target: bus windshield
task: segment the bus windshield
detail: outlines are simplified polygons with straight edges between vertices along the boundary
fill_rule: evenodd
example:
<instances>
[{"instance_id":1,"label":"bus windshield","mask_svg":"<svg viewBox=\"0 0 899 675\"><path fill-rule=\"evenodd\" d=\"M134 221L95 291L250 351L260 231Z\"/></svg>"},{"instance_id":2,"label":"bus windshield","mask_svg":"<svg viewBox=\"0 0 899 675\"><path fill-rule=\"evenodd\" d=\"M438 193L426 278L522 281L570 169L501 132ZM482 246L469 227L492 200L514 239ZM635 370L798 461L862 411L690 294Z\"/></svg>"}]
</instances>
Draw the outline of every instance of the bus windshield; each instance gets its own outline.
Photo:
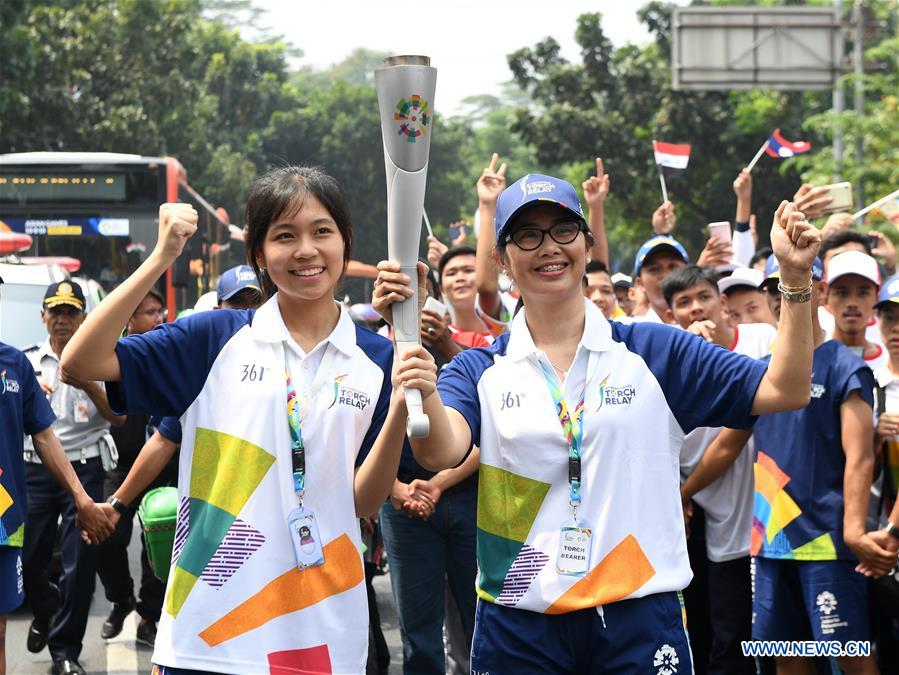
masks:
<instances>
[{"instance_id":1,"label":"bus windshield","mask_svg":"<svg viewBox=\"0 0 899 675\"><path fill-rule=\"evenodd\" d=\"M189 241L186 252L160 282L160 291L166 296L170 318L181 309L193 306L199 296L212 289L219 273L246 260L242 238L233 236L224 211L215 209L188 185L183 167L173 158L148 157L108 153L20 153L0 155L0 230L26 234L32 237L32 247L21 255L76 258L81 264L79 274L97 280L107 292L133 272L155 245L159 205L165 202L178 201L192 203L200 215L198 235Z\"/></svg>"}]
</instances>

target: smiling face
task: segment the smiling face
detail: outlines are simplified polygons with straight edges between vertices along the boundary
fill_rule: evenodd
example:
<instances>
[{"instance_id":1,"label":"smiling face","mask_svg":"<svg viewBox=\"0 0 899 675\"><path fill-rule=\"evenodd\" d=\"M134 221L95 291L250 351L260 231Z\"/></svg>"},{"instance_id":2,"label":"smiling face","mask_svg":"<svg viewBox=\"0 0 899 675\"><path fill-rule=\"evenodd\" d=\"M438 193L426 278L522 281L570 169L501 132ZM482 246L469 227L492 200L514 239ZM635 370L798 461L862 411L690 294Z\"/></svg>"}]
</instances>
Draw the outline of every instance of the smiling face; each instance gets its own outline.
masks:
<instances>
[{"instance_id":1,"label":"smiling face","mask_svg":"<svg viewBox=\"0 0 899 675\"><path fill-rule=\"evenodd\" d=\"M332 296L334 288L344 272L344 240L333 217L325 207L315 196L307 193L300 210L276 217L266 231L261 250L255 258L282 295L296 300L311 301Z\"/></svg>"},{"instance_id":2,"label":"smiling face","mask_svg":"<svg viewBox=\"0 0 899 675\"><path fill-rule=\"evenodd\" d=\"M877 286L867 278L853 274L847 274L836 279L828 285L826 299L827 307L834 316L836 328L844 335L848 336L864 334L867 326L874 314L874 306L877 300Z\"/></svg>"},{"instance_id":3,"label":"smiling face","mask_svg":"<svg viewBox=\"0 0 899 675\"><path fill-rule=\"evenodd\" d=\"M473 306L477 292L475 266L476 256L466 254L453 257L444 266L441 277L441 288L444 298L454 307Z\"/></svg>"},{"instance_id":4,"label":"smiling face","mask_svg":"<svg viewBox=\"0 0 899 675\"><path fill-rule=\"evenodd\" d=\"M544 234L542 243L535 250L524 250L512 241L505 246L505 258L516 285L527 304L532 299L544 298L549 299L571 294L582 295L582 283L586 262L587 243L582 231L578 232L568 244L560 244L547 234L550 228L576 223L574 217L565 209L553 204L537 204L518 216L511 232L514 238L516 230L531 229L542 230Z\"/></svg>"}]
</instances>

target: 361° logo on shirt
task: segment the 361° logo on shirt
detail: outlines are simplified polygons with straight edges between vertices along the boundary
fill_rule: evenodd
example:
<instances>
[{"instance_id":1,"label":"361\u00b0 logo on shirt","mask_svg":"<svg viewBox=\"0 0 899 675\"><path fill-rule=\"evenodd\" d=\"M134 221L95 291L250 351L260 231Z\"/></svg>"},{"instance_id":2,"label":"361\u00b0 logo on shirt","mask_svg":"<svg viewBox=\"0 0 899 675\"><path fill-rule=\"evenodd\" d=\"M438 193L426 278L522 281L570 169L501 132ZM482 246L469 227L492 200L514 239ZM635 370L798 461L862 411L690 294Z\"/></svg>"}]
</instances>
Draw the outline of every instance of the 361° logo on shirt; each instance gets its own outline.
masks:
<instances>
[{"instance_id":1,"label":"361\u00b0 logo on shirt","mask_svg":"<svg viewBox=\"0 0 899 675\"><path fill-rule=\"evenodd\" d=\"M607 384L611 374L609 374L600 381L598 393L599 403L596 409L598 412L604 405L611 406L629 405L633 400L636 395L636 390L634 386L630 384L619 386Z\"/></svg>"},{"instance_id":2,"label":"361\u00b0 logo on shirt","mask_svg":"<svg viewBox=\"0 0 899 675\"><path fill-rule=\"evenodd\" d=\"M7 372L5 369L0 372L0 395L4 395L8 392L11 393L19 393L20 387L18 381L7 377Z\"/></svg>"}]
</instances>

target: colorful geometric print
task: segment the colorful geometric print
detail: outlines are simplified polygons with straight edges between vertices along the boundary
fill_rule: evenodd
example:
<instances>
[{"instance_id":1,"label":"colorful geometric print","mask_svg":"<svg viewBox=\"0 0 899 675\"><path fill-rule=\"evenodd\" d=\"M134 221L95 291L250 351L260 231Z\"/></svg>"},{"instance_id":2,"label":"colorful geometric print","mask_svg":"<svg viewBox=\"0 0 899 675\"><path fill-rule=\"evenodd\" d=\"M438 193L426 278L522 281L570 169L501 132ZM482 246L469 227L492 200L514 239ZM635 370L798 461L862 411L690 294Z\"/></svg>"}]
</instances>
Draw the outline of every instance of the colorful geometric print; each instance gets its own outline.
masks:
<instances>
[{"instance_id":1,"label":"colorful geometric print","mask_svg":"<svg viewBox=\"0 0 899 675\"><path fill-rule=\"evenodd\" d=\"M256 445L237 437L207 429L196 428L191 470L189 507L180 509L179 517L185 513L189 522L187 535L179 549L176 563L168 586L167 611L176 617L191 591L221 545L240 512L275 461L275 457ZM179 531L176 524L176 540Z\"/></svg>"},{"instance_id":2,"label":"colorful geometric print","mask_svg":"<svg viewBox=\"0 0 899 675\"><path fill-rule=\"evenodd\" d=\"M477 545L480 575L477 591L480 597L493 602L502 594L506 576L521 553L535 519L550 488L550 484L524 477L482 462L479 471L477 526Z\"/></svg>"},{"instance_id":3,"label":"colorful geometric print","mask_svg":"<svg viewBox=\"0 0 899 675\"><path fill-rule=\"evenodd\" d=\"M216 588L221 587L246 561L251 555L263 545L265 538L260 532L242 520L237 519L228 531L223 541L210 561L204 569L200 578L209 585Z\"/></svg>"},{"instance_id":4,"label":"colorful geometric print","mask_svg":"<svg viewBox=\"0 0 899 675\"><path fill-rule=\"evenodd\" d=\"M525 544L510 568L504 579L502 591L496 598L496 603L514 607L527 590L536 575L543 569L550 559L548 555L530 546Z\"/></svg>"},{"instance_id":5,"label":"colorful geometric print","mask_svg":"<svg viewBox=\"0 0 899 675\"><path fill-rule=\"evenodd\" d=\"M320 645L312 648L280 651L268 654L269 670L270 675L295 675L302 673L329 675L333 672L329 652L327 645Z\"/></svg>"},{"instance_id":6,"label":"colorful geometric print","mask_svg":"<svg viewBox=\"0 0 899 675\"><path fill-rule=\"evenodd\" d=\"M398 131L398 135L406 135L408 143L415 143L417 139L423 135L430 121L430 116L428 103L418 95L413 95L408 99L401 99L396 106L397 111L394 115L394 120L402 122Z\"/></svg>"},{"instance_id":7,"label":"colorful geometric print","mask_svg":"<svg viewBox=\"0 0 899 675\"><path fill-rule=\"evenodd\" d=\"M351 589L364 581L364 573L359 552L346 533L323 546L324 564L303 570L293 567L271 581L262 589L202 631L198 636L211 647L215 646L251 631L281 616L308 608L328 598Z\"/></svg>"},{"instance_id":8,"label":"colorful geometric print","mask_svg":"<svg viewBox=\"0 0 899 675\"><path fill-rule=\"evenodd\" d=\"M639 589L655 575L655 571L636 539L633 535L628 535L614 548L584 577L572 586L545 611L546 614L561 614L612 603L627 597Z\"/></svg>"},{"instance_id":9,"label":"colorful geometric print","mask_svg":"<svg viewBox=\"0 0 899 675\"><path fill-rule=\"evenodd\" d=\"M789 539L784 530L789 524L802 515L802 511L785 489L791 478L777 465L775 460L759 450L754 467L755 489L753 527L751 532L750 553L755 556L762 552L767 557L803 560L833 560L837 558L835 547L830 534L825 533L806 543L796 546Z\"/></svg>"},{"instance_id":10,"label":"colorful geometric print","mask_svg":"<svg viewBox=\"0 0 899 675\"><path fill-rule=\"evenodd\" d=\"M7 533L6 528L0 520L0 545L4 545L16 547L22 547L24 542L24 523L19 526L14 533ZM0 484L0 517L15 503L12 497L2 484ZM0 468L0 477L4 473Z\"/></svg>"}]
</instances>

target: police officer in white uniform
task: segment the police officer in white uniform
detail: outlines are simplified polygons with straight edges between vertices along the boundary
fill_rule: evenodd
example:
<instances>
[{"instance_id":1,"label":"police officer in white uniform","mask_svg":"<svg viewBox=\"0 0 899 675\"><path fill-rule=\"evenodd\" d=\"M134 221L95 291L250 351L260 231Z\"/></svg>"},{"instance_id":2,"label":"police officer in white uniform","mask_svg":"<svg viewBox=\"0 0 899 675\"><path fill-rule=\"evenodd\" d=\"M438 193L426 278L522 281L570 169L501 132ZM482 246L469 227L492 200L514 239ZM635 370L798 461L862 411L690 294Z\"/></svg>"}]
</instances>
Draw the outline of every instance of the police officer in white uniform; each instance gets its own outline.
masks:
<instances>
[{"instance_id":1,"label":"police officer in white uniform","mask_svg":"<svg viewBox=\"0 0 899 675\"><path fill-rule=\"evenodd\" d=\"M23 554L24 586L34 617L28 633L27 646L30 652L39 652L48 644L53 663L52 673L84 673L78 661L95 584L97 549L84 543L76 526L76 509L72 499L41 464L29 436L25 438L25 451L28 497L27 523ZM102 383L60 379L59 359L63 349L84 320L85 297L78 283L64 281L48 286L40 313L48 331L48 340L25 351L57 418L53 429L87 493L96 501L102 501L104 475L100 454L108 452L107 438L110 424L121 425L126 417L112 414ZM62 567L57 593L47 574L60 516L62 516L60 535Z\"/></svg>"}]
</instances>

